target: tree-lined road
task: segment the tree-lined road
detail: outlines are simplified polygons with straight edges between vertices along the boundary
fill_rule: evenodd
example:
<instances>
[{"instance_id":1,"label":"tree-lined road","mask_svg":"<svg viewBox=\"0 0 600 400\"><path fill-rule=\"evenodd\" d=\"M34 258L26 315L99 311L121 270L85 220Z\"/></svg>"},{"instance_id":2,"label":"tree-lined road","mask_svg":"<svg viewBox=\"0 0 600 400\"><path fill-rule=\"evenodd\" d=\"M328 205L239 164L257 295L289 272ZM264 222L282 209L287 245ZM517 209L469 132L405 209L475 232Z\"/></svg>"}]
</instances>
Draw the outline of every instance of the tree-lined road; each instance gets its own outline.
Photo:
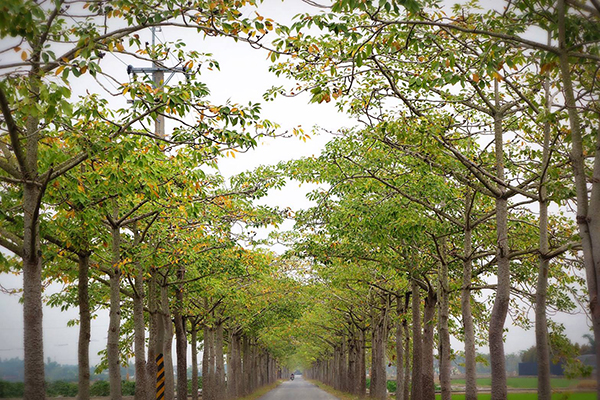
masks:
<instances>
[{"instance_id":1,"label":"tree-lined road","mask_svg":"<svg viewBox=\"0 0 600 400\"><path fill-rule=\"evenodd\" d=\"M287 381L283 383L276 388L260 398L259 400L337 400L338 398L331 395L309 382L303 380L301 376L299 376L293 381Z\"/></svg>"}]
</instances>

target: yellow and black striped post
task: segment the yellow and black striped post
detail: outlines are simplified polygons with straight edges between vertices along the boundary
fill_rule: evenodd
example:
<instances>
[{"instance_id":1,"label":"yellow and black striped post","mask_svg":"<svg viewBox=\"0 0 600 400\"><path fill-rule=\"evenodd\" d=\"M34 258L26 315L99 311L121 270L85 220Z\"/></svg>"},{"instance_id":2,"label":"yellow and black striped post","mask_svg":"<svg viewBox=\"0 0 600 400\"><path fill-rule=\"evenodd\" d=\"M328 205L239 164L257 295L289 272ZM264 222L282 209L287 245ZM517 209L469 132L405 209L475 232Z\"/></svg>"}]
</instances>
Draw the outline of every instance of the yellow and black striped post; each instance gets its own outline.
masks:
<instances>
[{"instance_id":1,"label":"yellow and black striped post","mask_svg":"<svg viewBox=\"0 0 600 400\"><path fill-rule=\"evenodd\" d=\"M157 368L156 391L156 400L163 400L165 396L165 379L164 358L162 353L157 355L156 360Z\"/></svg>"}]
</instances>

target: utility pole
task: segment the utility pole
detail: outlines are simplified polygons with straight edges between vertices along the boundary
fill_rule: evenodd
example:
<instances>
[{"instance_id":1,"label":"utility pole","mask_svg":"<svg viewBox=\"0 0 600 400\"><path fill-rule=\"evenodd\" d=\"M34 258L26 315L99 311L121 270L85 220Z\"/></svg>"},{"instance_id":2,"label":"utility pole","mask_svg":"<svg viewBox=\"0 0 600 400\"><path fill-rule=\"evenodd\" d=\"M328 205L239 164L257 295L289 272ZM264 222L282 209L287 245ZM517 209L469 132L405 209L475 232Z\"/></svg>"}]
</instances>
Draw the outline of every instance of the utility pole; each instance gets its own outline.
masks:
<instances>
[{"instance_id":1,"label":"utility pole","mask_svg":"<svg viewBox=\"0 0 600 400\"><path fill-rule=\"evenodd\" d=\"M127 73L136 75L141 73L145 74L152 73L153 88L159 88L162 90L164 87L176 73L181 73L186 74L185 68L179 67L167 68L163 67L154 60L151 67L134 67L130 64L127 68ZM166 137L165 130L165 119L163 114L159 114L155 120L155 135L159 138L163 139ZM151 27L152 35L152 48L154 48L156 41L156 27ZM164 81L165 72L170 72L168 79Z\"/></svg>"},{"instance_id":2,"label":"utility pole","mask_svg":"<svg viewBox=\"0 0 600 400\"><path fill-rule=\"evenodd\" d=\"M165 331L167 321L170 321L169 316L163 314L162 300L159 300L159 304L154 311L158 314L157 323L157 338L154 350L156 355L155 360L156 364L155 399L162 400L165 398L165 365L164 361ZM128 64L127 71L128 75L145 74L152 73L153 88L159 88L161 92L167 84L176 73L181 73L186 74L185 68L180 67L166 68L162 66L154 60L151 67L134 67ZM162 139L166 139L165 126L165 119L163 114L159 113L155 120L155 137ZM152 27L152 49L156 44L156 27ZM170 72L169 78L165 81L165 72ZM150 297L156 295L156 293L149 293ZM157 271L154 267L153 274L157 274Z\"/></svg>"}]
</instances>

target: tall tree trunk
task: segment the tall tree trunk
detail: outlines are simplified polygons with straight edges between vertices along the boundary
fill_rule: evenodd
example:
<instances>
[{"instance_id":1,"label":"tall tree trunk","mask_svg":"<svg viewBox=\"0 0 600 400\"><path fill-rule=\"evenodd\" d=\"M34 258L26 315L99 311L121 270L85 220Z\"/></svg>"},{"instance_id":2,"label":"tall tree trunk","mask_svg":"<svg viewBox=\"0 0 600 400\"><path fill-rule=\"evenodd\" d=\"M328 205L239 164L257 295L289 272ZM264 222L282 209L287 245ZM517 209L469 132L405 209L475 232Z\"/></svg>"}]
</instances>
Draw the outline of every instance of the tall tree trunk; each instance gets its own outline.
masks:
<instances>
[{"instance_id":1,"label":"tall tree trunk","mask_svg":"<svg viewBox=\"0 0 600 400\"><path fill-rule=\"evenodd\" d=\"M234 328L232 328L230 336L230 345L229 349L230 355L230 361L228 365L228 379L227 383L228 391L228 399L234 399L242 396L242 390L241 349L241 337L239 332Z\"/></svg>"},{"instance_id":2,"label":"tall tree trunk","mask_svg":"<svg viewBox=\"0 0 600 400\"><path fill-rule=\"evenodd\" d=\"M90 396L90 374L89 347L91 335L91 316L89 298L89 254L86 249L85 252L78 255L78 290L79 312L79 318L80 322L79 327L78 356L78 372L79 376L78 389L78 400L89 400Z\"/></svg>"},{"instance_id":3,"label":"tall tree trunk","mask_svg":"<svg viewBox=\"0 0 600 400\"><path fill-rule=\"evenodd\" d=\"M166 278L161 287L161 297L162 315L164 334L163 349L165 377L165 400L174 400L174 391L175 391L173 362L172 349L172 343L174 334L173 329L173 324L171 320L170 307Z\"/></svg>"},{"instance_id":4,"label":"tall tree trunk","mask_svg":"<svg viewBox=\"0 0 600 400\"><path fill-rule=\"evenodd\" d=\"M133 307L134 333L135 363L135 375L136 381L135 400L146 400L149 398L148 387L148 377L146 367L145 336L144 305L144 280L142 263L137 258L134 263L135 267ZM135 248L139 245L141 240L136 222L133 226L134 242Z\"/></svg>"},{"instance_id":5,"label":"tall tree trunk","mask_svg":"<svg viewBox=\"0 0 600 400\"><path fill-rule=\"evenodd\" d=\"M413 353L412 362L413 366L412 370L411 389L411 400L423 400L422 369L423 354L421 332L421 314L420 305L421 301L420 290L417 280L413 278L411 282L412 294L412 310L413 324L412 328L413 338Z\"/></svg>"},{"instance_id":6,"label":"tall tree trunk","mask_svg":"<svg viewBox=\"0 0 600 400\"><path fill-rule=\"evenodd\" d=\"M492 400L505 400L507 396L504 343L503 339L504 327L510 299L510 267L508 235L508 215L507 200L505 196L506 189L500 185L497 186L502 195L496 197L495 201L496 215L496 227L497 249L496 255L497 263L497 290L491 314L489 330L489 341L491 368L491 384ZM500 97L497 80L495 82L495 95L494 132L496 175L500 182L505 182L504 159L503 126L503 114L500 110Z\"/></svg>"},{"instance_id":7,"label":"tall tree trunk","mask_svg":"<svg viewBox=\"0 0 600 400\"><path fill-rule=\"evenodd\" d=\"M356 383L357 371L356 369L357 365L357 359L358 351L357 353L356 330L352 327L351 334L349 343L348 358L348 375L347 373L348 389L349 393L353 394L357 394L357 387Z\"/></svg>"},{"instance_id":8,"label":"tall tree trunk","mask_svg":"<svg viewBox=\"0 0 600 400\"><path fill-rule=\"evenodd\" d=\"M43 323L41 274L42 270L42 263L39 234L39 207L43 192L42 188L36 180L38 173L38 142L40 138L39 127L39 120L32 116L28 116L26 123L25 165L22 166L24 182L23 187L23 281L24 349L24 400L43 400L45 396L45 378L43 344ZM34 98L30 100L35 102L39 91L38 75L39 69L35 63L30 73L31 93Z\"/></svg>"},{"instance_id":9,"label":"tall tree trunk","mask_svg":"<svg viewBox=\"0 0 600 400\"><path fill-rule=\"evenodd\" d=\"M342 339L340 351L340 363L339 367L340 379L340 390L344 392L348 392L348 385L347 378L348 378L347 371L347 365L348 361L347 354L347 349L348 349L346 336L345 338L343 335Z\"/></svg>"},{"instance_id":10,"label":"tall tree trunk","mask_svg":"<svg viewBox=\"0 0 600 400\"><path fill-rule=\"evenodd\" d=\"M208 324L205 324L203 330L204 330L203 347L202 372L202 400L212 400L211 373L211 364L210 366L212 348L211 339L212 334Z\"/></svg>"},{"instance_id":11,"label":"tall tree trunk","mask_svg":"<svg viewBox=\"0 0 600 400\"><path fill-rule=\"evenodd\" d=\"M451 400L451 355L449 325L449 276L446 252L446 240L442 237L440 245L441 254L440 255L439 292L438 296L440 301L439 308L439 327L438 331L439 337L439 362L440 374L441 400Z\"/></svg>"},{"instance_id":12,"label":"tall tree trunk","mask_svg":"<svg viewBox=\"0 0 600 400\"><path fill-rule=\"evenodd\" d=\"M148 381L146 392L149 394L149 398L156 398L156 393L161 390L164 390L164 374L157 376L157 358L164 359L162 351L164 343L164 333L163 320L160 314L160 298L158 280L159 275L157 269L152 267L151 275L148 285L149 332L148 353L148 360L146 366Z\"/></svg>"},{"instance_id":13,"label":"tall tree trunk","mask_svg":"<svg viewBox=\"0 0 600 400\"><path fill-rule=\"evenodd\" d=\"M405 297L398 291L397 298L397 316L398 318L396 324L396 366L396 400L405 400L403 391L404 383L404 373L403 369L404 361L404 343L403 322L406 322L406 315L405 317L406 310L404 301Z\"/></svg>"},{"instance_id":14,"label":"tall tree trunk","mask_svg":"<svg viewBox=\"0 0 600 400\"><path fill-rule=\"evenodd\" d=\"M191 389L192 393L191 394L192 400L198 400L198 392L199 388L198 381L198 359L197 355L198 351L197 346L197 333L198 325L195 320L191 320L191 358L192 366Z\"/></svg>"},{"instance_id":15,"label":"tall tree trunk","mask_svg":"<svg viewBox=\"0 0 600 400\"><path fill-rule=\"evenodd\" d=\"M474 195L469 188L466 188L464 222L463 269L461 295L461 307L464 336L465 368L465 376L466 380L465 389L465 400L477 400L476 367L476 356L474 327L472 314L471 301L472 263L472 240L471 217L472 204Z\"/></svg>"},{"instance_id":16,"label":"tall tree trunk","mask_svg":"<svg viewBox=\"0 0 600 400\"><path fill-rule=\"evenodd\" d=\"M357 367L358 375L357 379L358 389L358 394L359 398L364 398L366 395L366 345L365 346L366 338L365 328L360 328L357 346L358 356L358 363Z\"/></svg>"},{"instance_id":17,"label":"tall tree trunk","mask_svg":"<svg viewBox=\"0 0 600 400\"><path fill-rule=\"evenodd\" d=\"M535 315L535 331L538 367L538 400L550 400L552 395L550 381L550 350L548 336L548 330L546 312L549 260L546 256L549 250L548 227L548 208L546 182L546 172L550 162L550 124L548 120L544 124L544 132L539 194L539 251L540 249L538 278L536 292ZM544 83L546 110L550 111L551 106L550 101L549 82L547 77Z\"/></svg>"},{"instance_id":18,"label":"tall tree trunk","mask_svg":"<svg viewBox=\"0 0 600 400\"><path fill-rule=\"evenodd\" d=\"M558 27L559 63L565 103L568 112L572 145L570 156L575 183L577 202L577 219L582 246L588 291L590 299L590 311L596 344L600 341L600 162L600 130L597 131L597 137L593 171L591 195L588 204L588 181L585 170L585 157L583 149L583 135L574 92L568 56L568 45L566 41L566 25L565 21L567 12L565 0L559 0L557 9L558 17ZM600 346L596 346L596 357L600 361ZM600 383L600 368L597 368L596 380ZM600 400L600 389L597 397Z\"/></svg>"},{"instance_id":19,"label":"tall tree trunk","mask_svg":"<svg viewBox=\"0 0 600 400\"><path fill-rule=\"evenodd\" d=\"M251 377L250 379L251 369L251 356L250 351L249 340L247 336L243 336L243 353L242 368L243 396L250 394Z\"/></svg>"},{"instance_id":20,"label":"tall tree trunk","mask_svg":"<svg viewBox=\"0 0 600 400\"><path fill-rule=\"evenodd\" d=\"M403 322L403 326L405 339L405 343L404 352L406 355L404 363L404 386L403 390L404 394L404 399L408 400L410 395L411 375L409 353L410 355L410 333L408 323L406 319ZM406 308L408 311L408 306L409 298L410 294L407 294L406 301Z\"/></svg>"},{"instance_id":21,"label":"tall tree trunk","mask_svg":"<svg viewBox=\"0 0 600 400\"><path fill-rule=\"evenodd\" d=\"M387 380L386 369L385 350L387 346L388 330L388 314L389 302L387 297L380 312L376 311L373 318L372 341L372 363L371 374L370 397L375 399L384 400L387 398Z\"/></svg>"},{"instance_id":22,"label":"tall tree trunk","mask_svg":"<svg viewBox=\"0 0 600 400\"><path fill-rule=\"evenodd\" d=\"M120 227L115 223L118 221L119 209L117 200L113 200L112 231L112 268L110 278L110 301L109 324L107 343L107 356L110 385L110 395L112 400L120 400L122 397L122 391L121 372L119 342L120 338L120 313L121 315L120 278L121 274L120 267L121 256L120 255Z\"/></svg>"},{"instance_id":23,"label":"tall tree trunk","mask_svg":"<svg viewBox=\"0 0 600 400\"><path fill-rule=\"evenodd\" d=\"M226 395L225 389L226 389L224 361L224 357L223 322L219 321L217 324L215 332L215 374L216 388L215 393L217 399L224 399Z\"/></svg>"},{"instance_id":24,"label":"tall tree trunk","mask_svg":"<svg viewBox=\"0 0 600 400\"><path fill-rule=\"evenodd\" d=\"M177 303L174 308L174 320L176 336L176 347L177 369L177 388L178 398L182 399L187 399L187 338L185 326L185 319L181 313L183 306L184 299L183 290L183 284L181 284L176 287L176 297ZM177 279L181 282L183 282L185 275L185 270L182 265L178 270L177 275Z\"/></svg>"},{"instance_id":25,"label":"tall tree trunk","mask_svg":"<svg viewBox=\"0 0 600 400\"><path fill-rule=\"evenodd\" d=\"M430 285L425 301L424 312L423 331L422 342L423 340L422 355L423 360L422 371L422 385L423 389L422 394L422 399L435 399L435 390L433 361L434 339L434 330L435 326L434 322L437 299L436 291Z\"/></svg>"}]
</instances>

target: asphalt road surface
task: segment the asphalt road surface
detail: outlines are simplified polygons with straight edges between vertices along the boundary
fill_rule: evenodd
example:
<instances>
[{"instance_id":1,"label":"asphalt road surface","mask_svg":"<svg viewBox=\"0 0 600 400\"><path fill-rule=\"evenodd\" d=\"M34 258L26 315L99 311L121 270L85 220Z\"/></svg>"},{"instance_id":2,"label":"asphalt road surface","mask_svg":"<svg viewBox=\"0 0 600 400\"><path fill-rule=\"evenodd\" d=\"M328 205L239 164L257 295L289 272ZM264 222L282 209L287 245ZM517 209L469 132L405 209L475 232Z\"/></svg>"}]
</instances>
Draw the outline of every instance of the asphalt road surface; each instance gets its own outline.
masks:
<instances>
[{"instance_id":1,"label":"asphalt road surface","mask_svg":"<svg viewBox=\"0 0 600 400\"><path fill-rule=\"evenodd\" d=\"M337 398L320 389L316 386L302 379L301 375L296 377L294 381L287 380L265 395L259 398L259 400L338 400Z\"/></svg>"}]
</instances>

